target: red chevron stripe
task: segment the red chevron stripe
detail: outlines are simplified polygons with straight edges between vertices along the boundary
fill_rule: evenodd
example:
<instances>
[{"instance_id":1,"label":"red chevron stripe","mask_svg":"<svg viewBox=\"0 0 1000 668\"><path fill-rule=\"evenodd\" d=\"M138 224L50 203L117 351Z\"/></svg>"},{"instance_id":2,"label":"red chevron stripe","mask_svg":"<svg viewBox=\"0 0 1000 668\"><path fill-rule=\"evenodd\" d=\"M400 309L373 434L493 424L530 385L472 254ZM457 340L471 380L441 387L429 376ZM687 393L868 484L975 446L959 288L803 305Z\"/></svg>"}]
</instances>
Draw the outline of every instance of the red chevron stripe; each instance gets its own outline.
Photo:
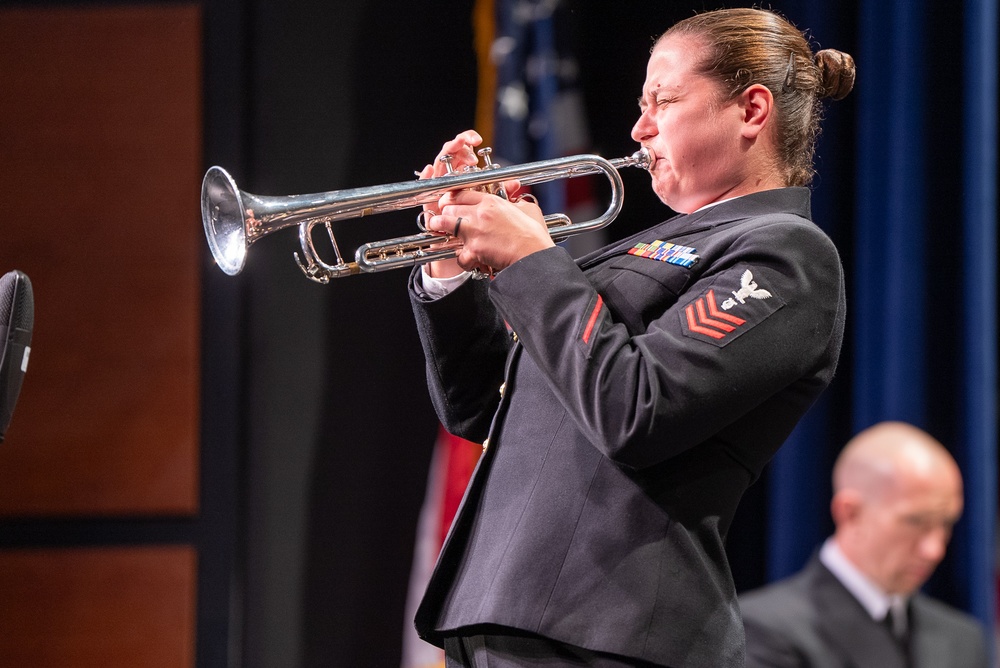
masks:
<instances>
[{"instance_id":1,"label":"red chevron stripe","mask_svg":"<svg viewBox=\"0 0 1000 668\"><path fill-rule=\"evenodd\" d=\"M598 316L601 310L603 303L602 295L598 295L598 298L594 308L591 314L584 332L582 339L585 344L588 343Z\"/></svg>"},{"instance_id":2,"label":"red chevron stripe","mask_svg":"<svg viewBox=\"0 0 1000 668\"><path fill-rule=\"evenodd\" d=\"M720 321L714 320L707 316L703 298L699 298L695 303L699 321L700 323L714 327L728 333L734 331L735 327Z\"/></svg>"},{"instance_id":3,"label":"red chevron stripe","mask_svg":"<svg viewBox=\"0 0 1000 668\"><path fill-rule=\"evenodd\" d=\"M736 316L720 311L717 306L714 290L709 290L705 296L699 298L685 308L688 329L692 332L702 334L717 339L723 339L729 333L735 331L736 327L745 324L745 320Z\"/></svg>"},{"instance_id":4,"label":"red chevron stripe","mask_svg":"<svg viewBox=\"0 0 1000 668\"><path fill-rule=\"evenodd\" d=\"M694 307L690 304L684 309L687 317L687 324L690 331L703 334L718 339L724 338L725 334L698 325L695 319L695 314Z\"/></svg>"},{"instance_id":5,"label":"red chevron stripe","mask_svg":"<svg viewBox=\"0 0 1000 668\"><path fill-rule=\"evenodd\" d=\"M718 310L714 293L714 290L709 290L707 297L710 316L722 318L731 322L738 326L743 325L746 321L738 317Z\"/></svg>"}]
</instances>

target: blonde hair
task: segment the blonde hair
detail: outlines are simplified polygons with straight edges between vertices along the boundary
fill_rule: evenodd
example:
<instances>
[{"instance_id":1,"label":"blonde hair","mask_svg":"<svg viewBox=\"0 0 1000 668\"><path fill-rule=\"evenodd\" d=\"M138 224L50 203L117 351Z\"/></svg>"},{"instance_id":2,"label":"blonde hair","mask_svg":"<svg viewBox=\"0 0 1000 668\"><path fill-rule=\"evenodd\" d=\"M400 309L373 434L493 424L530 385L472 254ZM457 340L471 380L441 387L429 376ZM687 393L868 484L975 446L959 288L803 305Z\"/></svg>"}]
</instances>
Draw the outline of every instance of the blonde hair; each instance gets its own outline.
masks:
<instances>
[{"instance_id":1,"label":"blonde hair","mask_svg":"<svg viewBox=\"0 0 1000 668\"><path fill-rule=\"evenodd\" d=\"M781 16L770 10L742 8L719 10L697 14L675 24L657 40L657 44L668 37L682 34L698 38L705 46L705 56L698 70L719 82L727 101L735 98L753 84L762 84L770 90L774 99L777 121L774 129L779 162L787 185L804 186L811 182L814 173L813 160L822 117L821 99L828 97L837 100L846 96L853 88L855 77L854 61L850 54L827 48L814 54L803 33Z\"/></svg>"}]
</instances>

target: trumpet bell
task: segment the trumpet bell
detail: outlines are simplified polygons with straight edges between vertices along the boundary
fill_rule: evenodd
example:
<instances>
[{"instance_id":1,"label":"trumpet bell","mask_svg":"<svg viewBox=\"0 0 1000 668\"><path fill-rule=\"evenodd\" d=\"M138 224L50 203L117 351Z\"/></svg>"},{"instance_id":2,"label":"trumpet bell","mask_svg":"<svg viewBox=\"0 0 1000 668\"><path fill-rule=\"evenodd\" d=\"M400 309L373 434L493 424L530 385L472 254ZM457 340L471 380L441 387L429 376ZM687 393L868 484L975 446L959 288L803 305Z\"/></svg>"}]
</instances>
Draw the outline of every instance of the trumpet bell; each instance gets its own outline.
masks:
<instances>
[{"instance_id":1,"label":"trumpet bell","mask_svg":"<svg viewBox=\"0 0 1000 668\"><path fill-rule=\"evenodd\" d=\"M236 275L241 272L246 261L248 248L244 206L241 193L231 175L222 167L214 166L208 170L203 179L201 205L204 230L213 257L223 272L228 275Z\"/></svg>"}]
</instances>

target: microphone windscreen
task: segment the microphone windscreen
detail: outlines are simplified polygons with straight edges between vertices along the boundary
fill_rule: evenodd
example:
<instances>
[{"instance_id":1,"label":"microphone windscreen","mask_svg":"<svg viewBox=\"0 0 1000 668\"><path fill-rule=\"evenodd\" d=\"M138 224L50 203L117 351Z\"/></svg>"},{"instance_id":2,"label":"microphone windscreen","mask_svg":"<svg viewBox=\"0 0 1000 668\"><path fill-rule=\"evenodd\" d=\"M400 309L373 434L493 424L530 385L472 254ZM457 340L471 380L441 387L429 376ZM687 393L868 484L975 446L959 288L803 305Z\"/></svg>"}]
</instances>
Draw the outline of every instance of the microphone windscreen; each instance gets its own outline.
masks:
<instances>
[{"instance_id":1,"label":"microphone windscreen","mask_svg":"<svg viewBox=\"0 0 1000 668\"><path fill-rule=\"evenodd\" d=\"M30 344L34 321L34 302L31 284L27 275L20 271L13 270L0 277L0 443L9 426L27 368L30 351Z\"/></svg>"}]
</instances>

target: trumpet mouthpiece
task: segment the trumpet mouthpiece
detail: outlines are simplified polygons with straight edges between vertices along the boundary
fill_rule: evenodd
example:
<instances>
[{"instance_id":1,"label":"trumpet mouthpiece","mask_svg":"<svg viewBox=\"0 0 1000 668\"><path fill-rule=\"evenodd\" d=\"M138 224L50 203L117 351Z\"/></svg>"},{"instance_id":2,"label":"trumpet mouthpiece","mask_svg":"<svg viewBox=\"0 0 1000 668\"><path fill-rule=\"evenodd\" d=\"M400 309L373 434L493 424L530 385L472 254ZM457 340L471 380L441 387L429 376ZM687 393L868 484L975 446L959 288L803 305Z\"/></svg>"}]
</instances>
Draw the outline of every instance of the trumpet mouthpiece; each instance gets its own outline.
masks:
<instances>
[{"instance_id":1,"label":"trumpet mouthpiece","mask_svg":"<svg viewBox=\"0 0 1000 668\"><path fill-rule=\"evenodd\" d=\"M635 161L634 166L645 170L649 170L655 160L655 156L651 150L647 147L643 147L634 153L632 157Z\"/></svg>"}]
</instances>

